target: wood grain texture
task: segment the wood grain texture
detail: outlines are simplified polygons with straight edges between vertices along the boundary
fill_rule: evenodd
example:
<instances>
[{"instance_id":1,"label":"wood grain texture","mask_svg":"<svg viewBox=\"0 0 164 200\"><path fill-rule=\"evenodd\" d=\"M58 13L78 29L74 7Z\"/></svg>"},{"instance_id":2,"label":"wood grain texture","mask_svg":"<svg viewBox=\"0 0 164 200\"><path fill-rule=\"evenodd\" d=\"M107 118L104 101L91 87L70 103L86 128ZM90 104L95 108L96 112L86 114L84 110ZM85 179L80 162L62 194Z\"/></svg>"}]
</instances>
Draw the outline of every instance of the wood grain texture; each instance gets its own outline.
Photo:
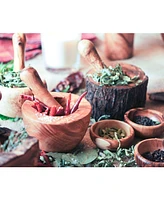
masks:
<instances>
[{"instance_id":1,"label":"wood grain texture","mask_svg":"<svg viewBox=\"0 0 164 200\"><path fill-rule=\"evenodd\" d=\"M128 64L124 63L120 63L124 72L127 73L128 76L132 77L138 75L140 79L142 81L139 85L131 84L127 85L129 86L99 86L99 84L93 81L92 77L87 77L86 82L86 88L88 92L86 96L86 99L91 103L92 107L92 112L91 116L95 119L97 120L103 115L110 115L110 117L114 119L118 119L122 120L126 111L134 107L143 107L145 106L146 98L147 86L148 82L148 78L143 71L139 68L135 66ZM92 70L88 72L88 74L92 74L96 71ZM113 62L110 65L114 67L117 63Z\"/></svg>"},{"instance_id":2,"label":"wood grain texture","mask_svg":"<svg viewBox=\"0 0 164 200\"><path fill-rule=\"evenodd\" d=\"M159 111L150 109L142 108L134 108L127 111L124 116L124 120L130 125L134 128L136 136L143 138L147 138L158 137L164 132L164 114ZM149 126L143 126L139 124L133 122L133 120L135 116L137 116L148 117L148 118L153 120L154 121L159 121L160 123L159 125Z\"/></svg>"},{"instance_id":3,"label":"wood grain texture","mask_svg":"<svg viewBox=\"0 0 164 200\"><path fill-rule=\"evenodd\" d=\"M134 33L105 33L104 36L104 51L107 58L114 61L117 60L121 60L131 58L133 55L133 49L134 37Z\"/></svg>"},{"instance_id":4,"label":"wood grain texture","mask_svg":"<svg viewBox=\"0 0 164 200\"><path fill-rule=\"evenodd\" d=\"M25 57L25 53L26 39L26 35L23 33L14 33L12 37L13 46L14 52L14 71L17 72L25 68L25 61L24 63Z\"/></svg>"},{"instance_id":5,"label":"wood grain texture","mask_svg":"<svg viewBox=\"0 0 164 200\"><path fill-rule=\"evenodd\" d=\"M71 150L77 146L83 138L87 130L90 121L91 109L91 105L86 99L82 99L78 109L74 113L64 116L58 116L54 117L48 116L43 116L43 114L37 112L32 106L34 102L26 101L22 107L23 119L27 133L31 136L36 137L39 141L39 145L40 149L45 151L60 152L67 152ZM61 93L51 92L53 97L59 97L63 99L63 103L61 105L65 105L65 101L69 94L67 93ZM71 108L74 104L79 96L72 94L71 97Z\"/></svg>"},{"instance_id":6,"label":"wood grain texture","mask_svg":"<svg viewBox=\"0 0 164 200\"><path fill-rule=\"evenodd\" d=\"M105 65L101 59L94 45L91 41L87 40L83 39L85 40L81 40L78 45L78 50L81 56L83 56L84 60L85 58L86 60L95 70L99 70L104 68L105 66Z\"/></svg>"},{"instance_id":7,"label":"wood grain texture","mask_svg":"<svg viewBox=\"0 0 164 200\"><path fill-rule=\"evenodd\" d=\"M121 139L120 140L121 146L119 147L125 148L129 148L132 143L134 139L134 131L132 127L126 123L122 121L116 120L103 120L97 122L90 127L90 135L92 140L97 147L103 149L116 150L119 146L119 144L117 140L111 139L107 139L99 136L99 129L103 129L108 127L109 128L115 128L124 130L126 133L126 137Z\"/></svg>"},{"instance_id":8,"label":"wood grain texture","mask_svg":"<svg viewBox=\"0 0 164 200\"><path fill-rule=\"evenodd\" d=\"M23 82L30 88L35 98L39 100L49 107L56 106L56 109L62 108L60 104L55 100L45 86L40 77L37 71L33 67L29 66L28 68L23 68L25 69L21 70L20 77Z\"/></svg>"}]
</instances>

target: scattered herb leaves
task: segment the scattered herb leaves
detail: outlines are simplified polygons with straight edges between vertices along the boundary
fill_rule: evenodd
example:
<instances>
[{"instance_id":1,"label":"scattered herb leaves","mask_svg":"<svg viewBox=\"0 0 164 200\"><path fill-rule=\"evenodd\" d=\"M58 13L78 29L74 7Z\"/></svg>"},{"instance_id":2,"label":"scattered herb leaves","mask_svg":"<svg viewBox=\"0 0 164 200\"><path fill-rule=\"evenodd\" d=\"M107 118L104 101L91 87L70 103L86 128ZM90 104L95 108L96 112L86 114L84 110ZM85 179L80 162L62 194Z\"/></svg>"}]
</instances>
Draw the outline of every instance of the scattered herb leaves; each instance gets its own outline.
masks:
<instances>
[{"instance_id":1,"label":"scattered herb leaves","mask_svg":"<svg viewBox=\"0 0 164 200\"><path fill-rule=\"evenodd\" d=\"M118 148L115 153L109 150L101 150L97 148L95 149L87 149L76 154L77 153L60 153L54 152L56 153L50 152L45 154L49 157L50 161L54 167L137 167L136 163L134 159L134 147L133 145L129 148ZM40 157L40 159L43 163L47 163L46 162L43 157Z\"/></svg>"}]
</instances>

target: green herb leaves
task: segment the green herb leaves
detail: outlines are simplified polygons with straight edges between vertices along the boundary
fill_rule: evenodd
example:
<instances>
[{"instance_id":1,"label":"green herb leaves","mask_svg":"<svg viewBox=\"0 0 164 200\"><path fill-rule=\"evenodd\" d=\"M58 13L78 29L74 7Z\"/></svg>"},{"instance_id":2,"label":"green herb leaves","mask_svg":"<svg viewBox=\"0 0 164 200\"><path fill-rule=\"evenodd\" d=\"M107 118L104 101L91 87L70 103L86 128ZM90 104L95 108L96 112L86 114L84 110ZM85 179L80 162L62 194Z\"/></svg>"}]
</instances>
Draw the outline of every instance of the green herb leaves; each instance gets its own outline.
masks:
<instances>
[{"instance_id":1,"label":"green herb leaves","mask_svg":"<svg viewBox=\"0 0 164 200\"><path fill-rule=\"evenodd\" d=\"M105 127L107 128L99 129L99 136L107 139L111 139L115 140L125 138L126 136L126 132L122 129L115 128L111 128Z\"/></svg>"},{"instance_id":2,"label":"green herb leaves","mask_svg":"<svg viewBox=\"0 0 164 200\"><path fill-rule=\"evenodd\" d=\"M99 83L101 87L102 86L106 86L123 85L128 85L130 83L134 83L138 84L141 80L140 81L138 76L136 76L132 77L132 78L128 76L124 73L120 64L117 64L114 68L110 66L107 68L102 69L98 72L93 74L94 75L89 74L88 76L91 76L95 82Z\"/></svg>"},{"instance_id":3,"label":"green herb leaves","mask_svg":"<svg viewBox=\"0 0 164 200\"><path fill-rule=\"evenodd\" d=\"M6 87L12 88L16 87L23 88L21 87L26 87L26 86L22 80L20 78L20 72L14 72L13 70L14 66L14 62L12 61L9 62L5 64L1 63L0 64L0 85Z\"/></svg>"},{"instance_id":4,"label":"green herb leaves","mask_svg":"<svg viewBox=\"0 0 164 200\"><path fill-rule=\"evenodd\" d=\"M55 153L52 152L46 153L50 161L54 167L136 167L136 163L134 159L134 146L129 147L128 149L124 148L118 148L115 153L109 150L92 149L87 149L82 151L78 153L59 153L55 152ZM44 156L40 156L40 160L45 164L46 164L46 162L43 157Z\"/></svg>"},{"instance_id":5,"label":"green herb leaves","mask_svg":"<svg viewBox=\"0 0 164 200\"><path fill-rule=\"evenodd\" d=\"M6 116L0 114L0 120L9 120L13 122L16 122L20 120L20 118L14 118Z\"/></svg>"}]
</instances>

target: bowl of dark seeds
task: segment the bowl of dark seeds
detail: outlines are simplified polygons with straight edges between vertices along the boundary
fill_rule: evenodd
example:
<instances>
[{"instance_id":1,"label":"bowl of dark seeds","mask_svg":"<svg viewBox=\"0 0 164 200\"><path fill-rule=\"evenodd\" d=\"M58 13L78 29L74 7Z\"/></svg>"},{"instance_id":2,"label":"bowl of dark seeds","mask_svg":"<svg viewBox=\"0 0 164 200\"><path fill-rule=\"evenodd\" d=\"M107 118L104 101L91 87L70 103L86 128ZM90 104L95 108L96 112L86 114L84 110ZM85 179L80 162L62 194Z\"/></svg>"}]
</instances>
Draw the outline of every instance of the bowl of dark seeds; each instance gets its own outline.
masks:
<instances>
[{"instance_id":1,"label":"bowl of dark seeds","mask_svg":"<svg viewBox=\"0 0 164 200\"><path fill-rule=\"evenodd\" d=\"M134 151L134 155L135 159L136 162L139 167L164 167L164 139L156 138L148 138L150 139L145 139L136 144Z\"/></svg>"},{"instance_id":2,"label":"bowl of dark seeds","mask_svg":"<svg viewBox=\"0 0 164 200\"><path fill-rule=\"evenodd\" d=\"M136 136L143 138L147 139L145 138L161 137L164 132L164 118L163 113L160 112L155 110L143 108L134 108L129 110L125 113L124 118L125 122L126 122L134 128Z\"/></svg>"},{"instance_id":3,"label":"bowl of dark seeds","mask_svg":"<svg viewBox=\"0 0 164 200\"><path fill-rule=\"evenodd\" d=\"M134 137L134 131L132 127L128 124L124 122L119 120L108 119L106 120L101 120L93 124L90 128L90 136L93 142L98 148L103 149L107 149L115 151L117 148L121 147L125 148L130 146L132 144Z\"/></svg>"}]
</instances>

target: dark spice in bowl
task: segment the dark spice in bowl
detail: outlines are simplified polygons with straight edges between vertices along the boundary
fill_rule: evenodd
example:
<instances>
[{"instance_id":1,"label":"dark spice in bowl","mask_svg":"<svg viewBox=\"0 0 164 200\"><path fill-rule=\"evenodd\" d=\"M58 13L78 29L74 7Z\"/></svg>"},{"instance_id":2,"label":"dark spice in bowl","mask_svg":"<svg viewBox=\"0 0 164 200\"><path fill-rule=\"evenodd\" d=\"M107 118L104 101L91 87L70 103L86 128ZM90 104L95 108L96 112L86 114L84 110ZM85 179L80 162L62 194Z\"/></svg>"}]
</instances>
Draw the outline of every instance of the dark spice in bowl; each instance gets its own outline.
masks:
<instances>
[{"instance_id":1,"label":"dark spice in bowl","mask_svg":"<svg viewBox=\"0 0 164 200\"><path fill-rule=\"evenodd\" d=\"M147 159L154 162L164 162L164 150L159 149L157 150L156 150L152 152L145 152L142 156Z\"/></svg>"},{"instance_id":2,"label":"dark spice in bowl","mask_svg":"<svg viewBox=\"0 0 164 200\"><path fill-rule=\"evenodd\" d=\"M138 124L146 126L152 126L160 124L160 122L158 121L154 121L151 119L145 116L141 116L137 115L138 116L134 116L133 122L134 122Z\"/></svg>"}]
</instances>

